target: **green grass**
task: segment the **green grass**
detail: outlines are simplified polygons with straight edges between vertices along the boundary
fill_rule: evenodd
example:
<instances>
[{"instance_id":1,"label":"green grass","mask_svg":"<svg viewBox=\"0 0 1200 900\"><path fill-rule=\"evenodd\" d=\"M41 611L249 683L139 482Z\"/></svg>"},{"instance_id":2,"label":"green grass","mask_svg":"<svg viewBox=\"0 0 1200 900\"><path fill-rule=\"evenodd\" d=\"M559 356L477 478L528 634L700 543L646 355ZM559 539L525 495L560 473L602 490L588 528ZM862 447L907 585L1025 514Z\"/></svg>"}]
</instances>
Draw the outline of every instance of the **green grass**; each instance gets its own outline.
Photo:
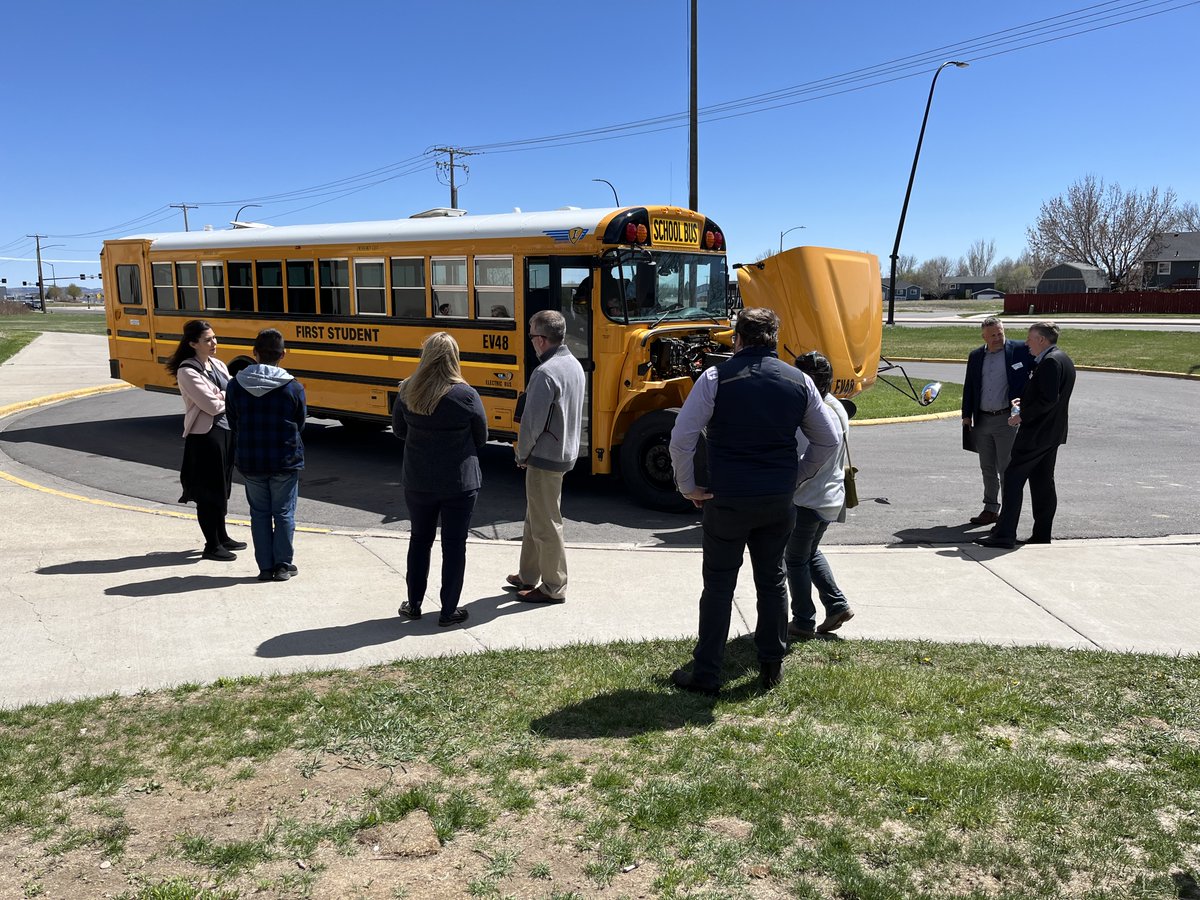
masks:
<instances>
[{"instance_id":1,"label":"green grass","mask_svg":"<svg viewBox=\"0 0 1200 900\"><path fill-rule=\"evenodd\" d=\"M1158 332L1116 329L1074 329L1069 327L1063 329L1058 345L1068 353L1076 364L1084 365L1182 373L1200 370L1200 332ZM969 352L982 344L978 330L963 326L936 326L932 327L885 327L882 345L883 356L890 358L932 358L965 360ZM1009 329L1009 338L1023 339L1024 333L1017 329Z\"/></svg>"},{"instance_id":2,"label":"green grass","mask_svg":"<svg viewBox=\"0 0 1200 900\"><path fill-rule=\"evenodd\" d=\"M121 810L151 787L200 810L236 806L280 753L292 753L295 776L319 775L321 759L334 757L380 776L381 788L340 798L321 795L319 818L298 822L306 791L260 809L260 830L216 839L198 826L165 836L177 858L203 873L194 880L149 880L126 898L301 896L321 883L322 866L280 877L285 860L348 857L363 852L353 835L420 811L428 815L447 857L439 862L460 896L568 896L610 890L617 896L633 866L654 897L740 897L755 893L809 897L1169 897L1198 872L1200 783L1200 659L898 642L813 642L795 647L779 690L760 694L752 642L741 638L729 646L727 688L718 701L672 692L663 675L688 655L691 643L658 641L416 660L363 671L237 680L167 692L0 711L0 832L47 855L102 854L134 872L153 862L133 854ZM389 773L426 771L421 783L384 787ZM79 824L82 797L108 824ZM406 884L400 866L395 888L419 897L420 883ZM532 821L542 838L526 839Z\"/></svg>"},{"instance_id":3,"label":"green grass","mask_svg":"<svg viewBox=\"0 0 1200 900\"><path fill-rule=\"evenodd\" d=\"M921 407L912 398L883 383L881 378L871 387L852 399L857 407L855 421L884 418L902 418L959 411L961 407L962 384L944 383L937 399L927 407ZM884 376L890 382L906 390L907 385L902 376L894 372ZM915 379L912 386L919 393L925 383Z\"/></svg>"},{"instance_id":4,"label":"green grass","mask_svg":"<svg viewBox=\"0 0 1200 900\"><path fill-rule=\"evenodd\" d=\"M21 311L14 313L6 313L0 310L0 335L23 333L62 332L105 335L107 330L106 316L101 312L66 312L56 311L52 306L48 313L30 311L22 305L9 303L8 306L18 306Z\"/></svg>"}]
</instances>

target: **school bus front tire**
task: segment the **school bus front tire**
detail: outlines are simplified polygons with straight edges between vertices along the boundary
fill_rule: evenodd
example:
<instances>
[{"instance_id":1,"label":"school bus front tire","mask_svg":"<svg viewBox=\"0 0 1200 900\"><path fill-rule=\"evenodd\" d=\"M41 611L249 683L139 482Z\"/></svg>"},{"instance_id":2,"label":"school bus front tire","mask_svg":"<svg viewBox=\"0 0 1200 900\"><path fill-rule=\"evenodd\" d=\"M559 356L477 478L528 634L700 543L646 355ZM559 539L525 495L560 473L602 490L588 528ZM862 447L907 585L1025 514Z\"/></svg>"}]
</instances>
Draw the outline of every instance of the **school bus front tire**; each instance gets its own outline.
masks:
<instances>
[{"instance_id":1,"label":"school bus front tire","mask_svg":"<svg viewBox=\"0 0 1200 900\"><path fill-rule=\"evenodd\" d=\"M636 420L627 432L620 449L620 470L628 491L639 504L657 510L678 512L690 510L693 505L680 495L676 489L669 451L670 436L679 411L678 407L648 412Z\"/></svg>"}]
</instances>

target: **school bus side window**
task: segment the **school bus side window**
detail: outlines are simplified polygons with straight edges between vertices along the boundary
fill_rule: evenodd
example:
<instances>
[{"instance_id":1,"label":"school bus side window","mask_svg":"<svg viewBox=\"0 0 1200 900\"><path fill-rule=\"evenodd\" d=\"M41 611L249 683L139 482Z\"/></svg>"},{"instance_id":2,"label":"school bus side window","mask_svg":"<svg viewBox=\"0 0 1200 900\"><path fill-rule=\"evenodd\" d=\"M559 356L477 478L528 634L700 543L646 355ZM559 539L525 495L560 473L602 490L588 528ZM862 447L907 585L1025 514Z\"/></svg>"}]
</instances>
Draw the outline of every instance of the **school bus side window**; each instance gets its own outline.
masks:
<instances>
[{"instance_id":1,"label":"school bus side window","mask_svg":"<svg viewBox=\"0 0 1200 900\"><path fill-rule=\"evenodd\" d=\"M390 262L391 266L391 276L394 310L394 316L403 318L423 318L427 316L425 284L425 267L423 258L392 258Z\"/></svg>"},{"instance_id":2,"label":"school bus side window","mask_svg":"<svg viewBox=\"0 0 1200 900\"><path fill-rule=\"evenodd\" d=\"M466 257L436 257L431 260L433 296L433 312L435 316L467 317L469 313L467 287L467 270Z\"/></svg>"},{"instance_id":3,"label":"school bus side window","mask_svg":"<svg viewBox=\"0 0 1200 900\"><path fill-rule=\"evenodd\" d=\"M224 278L224 264L220 262L205 262L201 264L204 305L204 309L226 309Z\"/></svg>"},{"instance_id":4,"label":"school bus side window","mask_svg":"<svg viewBox=\"0 0 1200 900\"><path fill-rule=\"evenodd\" d=\"M176 309L173 269L171 263L154 263L152 267L152 274L154 301L155 308L162 309ZM119 284L123 284L123 280L119 279Z\"/></svg>"},{"instance_id":5,"label":"school bus side window","mask_svg":"<svg viewBox=\"0 0 1200 900\"><path fill-rule=\"evenodd\" d=\"M254 297L252 267L252 263L248 261L230 261L227 263L228 275L229 307L231 311L239 311L252 312L254 308Z\"/></svg>"},{"instance_id":6,"label":"school bus side window","mask_svg":"<svg viewBox=\"0 0 1200 900\"><path fill-rule=\"evenodd\" d=\"M347 315L351 314L350 299L349 260L345 259L323 259L318 261L320 284L320 312L325 315Z\"/></svg>"},{"instance_id":7,"label":"school bus side window","mask_svg":"<svg viewBox=\"0 0 1200 900\"><path fill-rule=\"evenodd\" d=\"M284 309L284 296L282 274L282 263L278 261L261 261L256 264L258 308L260 313L282 313Z\"/></svg>"},{"instance_id":8,"label":"school bus side window","mask_svg":"<svg viewBox=\"0 0 1200 900\"><path fill-rule=\"evenodd\" d=\"M197 310L201 309L197 265L194 261L185 263L176 263L175 268L178 303L178 309Z\"/></svg>"},{"instance_id":9,"label":"school bus side window","mask_svg":"<svg viewBox=\"0 0 1200 900\"><path fill-rule=\"evenodd\" d=\"M140 271L138 265L118 265L116 269L118 298L122 304L135 305L141 305L141 292Z\"/></svg>"},{"instance_id":10,"label":"school bus side window","mask_svg":"<svg viewBox=\"0 0 1200 900\"><path fill-rule=\"evenodd\" d=\"M512 318L514 306L513 279L513 257L475 257L475 292L476 314L477 318Z\"/></svg>"},{"instance_id":11,"label":"school bus side window","mask_svg":"<svg viewBox=\"0 0 1200 900\"><path fill-rule=\"evenodd\" d=\"M316 290L314 278L314 263L310 260L288 260L286 265L287 273L287 304L289 313L314 315L317 311L316 298Z\"/></svg>"},{"instance_id":12,"label":"school bus side window","mask_svg":"<svg viewBox=\"0 0 1200 900\"><path fill-rule=\"evenodd\" d=\"M355 277L356 307L358 315L385 315L387 311L383 259L355 259Z\"/></svg>"}]
</instances>

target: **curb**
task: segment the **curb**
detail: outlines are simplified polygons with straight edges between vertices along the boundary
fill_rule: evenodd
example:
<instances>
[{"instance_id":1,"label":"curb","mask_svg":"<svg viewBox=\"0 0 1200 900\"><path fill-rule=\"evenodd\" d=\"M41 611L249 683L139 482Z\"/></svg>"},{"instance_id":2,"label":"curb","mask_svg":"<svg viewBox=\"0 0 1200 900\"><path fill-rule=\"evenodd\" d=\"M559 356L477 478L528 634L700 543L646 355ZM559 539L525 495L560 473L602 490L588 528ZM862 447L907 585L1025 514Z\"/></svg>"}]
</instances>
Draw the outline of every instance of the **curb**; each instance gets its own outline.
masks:
<instances>
[{"instance_id":1,"label":"curb","mask_svg":"<svg viewBox=\"0 0 1200 900\"><path fill-rule=\"evenodd\" d=\"M1123 368L1096 366L1075 364L1076 371L1086 371L1102 373L1139 375L1187 380L1200 380L1200 372L1194 374ZM886 358L892 361L941 364L951 364L966 365L966 359L956 359L894 356Z\"/></svg>"},{"instance_id":2,"label":"curb","mask_svg":"<svg viewBox=\"0 0 1200 900\"><path fill-rule=\"evenodd\" d=\"M71 390L0 407L0 419L19 412L68 400L124 390L132 389L133 385L125 384L112 384Z\"/></svg>"}]
</instances>

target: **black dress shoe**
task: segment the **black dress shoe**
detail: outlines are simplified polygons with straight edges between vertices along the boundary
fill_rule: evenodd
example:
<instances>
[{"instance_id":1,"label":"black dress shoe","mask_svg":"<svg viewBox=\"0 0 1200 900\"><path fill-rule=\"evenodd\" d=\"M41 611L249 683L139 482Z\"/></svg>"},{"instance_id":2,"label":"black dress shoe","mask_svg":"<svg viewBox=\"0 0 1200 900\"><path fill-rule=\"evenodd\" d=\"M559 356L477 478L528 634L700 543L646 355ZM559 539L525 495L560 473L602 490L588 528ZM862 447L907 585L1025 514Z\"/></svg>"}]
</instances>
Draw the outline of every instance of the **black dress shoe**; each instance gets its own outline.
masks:
<instances>
[{"instance_id":1,"label":"black dress shoe","mask_svg":"<svg viewBox=\"0 0 1200 900\"><path fill-rule=\"evenodd\" d=\"M993 534L989 534L975 539L974 543L978 545L991 548L1008 549L1013 549L1017 546L1015 539L997 536Z\"/></svg>"},{"instance_id":2,"label":"black dress shoe","mask_svg":"<svg viewBox=\"0 0 1200 900\"><path fill-rule=\"evenodd\" d=\"M1031 537L1023 543L1028 544L1043 544L1047 545L1052 543L1050 538Z\"/></svg>"},{"instance_id":3,"label":"black dress shoe","mask_svg":"<svg viewBox=\"0 0 1200 900\"><path fill-rule=\"evenodd\" d=\"M782 680L782 661L761 662L760 666L760 681L764 690L769 690L779 685Z\"/></svg>"},{"instance_id":4,"label":"black dress shoe","mask_svg":"<svg viewBox=\"0 0 1200 900\"><path fill-rule=\"evenodd\" d=\"M231 551L237 551L246 549L248 545L244 542L231 539L226 539L221 541L221 546L225 549Z\"/></svg>"},{"instance_id":5,"label":"black dress shoe","mask_svg":"<svg viewBox=\"0 0 1200 900\"><path fill-rule=\"evenodd\" d=\"M697 681L692 673L677 668L671 673L670 680L674 686L683 690L712 697L719 696L719 686L715 684L709 684Z\"/></svg>"},{"instance_id":6,"label":"black dress shoe","mask_svg":"<svg viewBox=\"0 0 1200 900\"><path fill-rule=\"evenodd\" d=\"M223 547L219 546L212 549L205 548L201 554L203 559L218 561L229 562L236 560L238 556Z\"/></svg>"}]
</instances>

